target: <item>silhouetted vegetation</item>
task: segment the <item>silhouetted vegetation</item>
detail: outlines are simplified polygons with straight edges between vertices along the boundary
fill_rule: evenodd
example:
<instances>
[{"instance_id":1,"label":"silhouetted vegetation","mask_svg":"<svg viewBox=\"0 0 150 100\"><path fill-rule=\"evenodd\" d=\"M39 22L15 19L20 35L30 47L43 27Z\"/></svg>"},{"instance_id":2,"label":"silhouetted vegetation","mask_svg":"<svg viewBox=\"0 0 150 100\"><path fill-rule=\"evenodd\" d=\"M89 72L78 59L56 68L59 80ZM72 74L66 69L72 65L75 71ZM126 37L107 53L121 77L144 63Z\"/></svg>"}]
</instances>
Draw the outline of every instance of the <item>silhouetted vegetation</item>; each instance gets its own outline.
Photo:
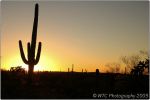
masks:
<instances>
[{"instance_id":1,"label":"silhouetted vegetation","mask_svg":"<svg viewBox=\"0 0 150 100\"><path fill-rule=\"evenodd\" d=\"M34 22L32 36L31 43L28 42L27 47L28 51L27 49L28 53L27 51L28 55L27 58L29 59L26 59L23 49L22 42L23 41L19 40L19 45L21 57L24 63L28 65L29 65L29 70L28 71L29 77L29 81L33 80L32 79L32 76L34 68L34 64L35 65L39 62L41 50L41 46L42 46L41 42L39 42L37 54L35 59L35 55L36 43L37 33L38 19L38 4L36 4L35 7L35 13Z\"/></svg>"},{"instance_id":2,"label":"silhouetted vegetation","mask_svg":"<svg viewBox=\"0 0 150 100\"><path fill-rule=\"evenodd\" d=\"M90 72L86 73L78 72L71 73L65 72L34 72L33 77L33 81L32 85L27 85L27 74L21 75L16 76L16 74L9 71L2 71L1 74L2 83L1 88L2 86L1 92L2 98L19 98L21 99L30 98L34 99L39 98L86 98L93 98L93 93L97 93L101 94L104 93L125 94L135 94L139 93L144 94L148 94L149 90L148 85L149 87L149 80L148 75L138 76L110 73L100 73L98 77L96 77L95 72Z\"/></svg>"},{"instance_id":3,"label":"silhouetted vegetation","mask_svg":"<svg viewBox=\"0 0 150 100\"><path fill-rule=\"evenodd\" d=\"M133 55L127 56L123 56L120 58L121 60L125 65L125 73L131 73L131 72L134 68L136 66L140 63L139 62L143 61L143 59L149 59L149 56L147 51L141 50L140 49L139 53Z\"/></svg>"},{"instance_id":4,"label":"silhouetted vegetation","mask_svg":"<svg viewBox=\"0 0 150 100\"><path fill-rule=\"evenodd\" d=\"M120 69L121 67L119 63L113 62L115 63L109 63L105 65L105 66L109 68L110 69L106 72L111 73L120 73Z\"/></svg>"},{"instance_id":5,"label":"silhouetted vegetation","mask_svg":"<svg viewBox=\"0 0 150 100\"><path fill-rule=\"evenodd\" d=\"M96 77L99 77L100 71L99 73L99 69L96 69Z\"/></svg>"},{"instance_id":6,"label":"silhouetted vegetation","mask_svg":"<svg viewBox=\"0 0 150 100\"><path fill-rule=\"evenodd\" d=\"M72 72L74 72L74 64L72 64Z\"/></svg>"},{"instance_id":7,"label":"silhouetted vegetation","mask_svg":"<svg viewBox=\"0 0 150 100\"><path fill-rule=\"evenodd\" d=\"M144 60L146 61L139 61L139 63L135 66L134 67L131 71L131 74L136 75L143 75L145 69L146 71L146 68L149 73L149 59Z\"/></svg>"},{"instance_id":8,"label":"silhouetted vegetation","mask_svg":"<svg viewBox=\"0 0 150 100\"><path fill-rule=\"evenodd\" d=\"M25 73L25 69L20 66L16 66L18 67L11 67L10 70L12 72L18 72Z\"/></svg>"}]
</instances>

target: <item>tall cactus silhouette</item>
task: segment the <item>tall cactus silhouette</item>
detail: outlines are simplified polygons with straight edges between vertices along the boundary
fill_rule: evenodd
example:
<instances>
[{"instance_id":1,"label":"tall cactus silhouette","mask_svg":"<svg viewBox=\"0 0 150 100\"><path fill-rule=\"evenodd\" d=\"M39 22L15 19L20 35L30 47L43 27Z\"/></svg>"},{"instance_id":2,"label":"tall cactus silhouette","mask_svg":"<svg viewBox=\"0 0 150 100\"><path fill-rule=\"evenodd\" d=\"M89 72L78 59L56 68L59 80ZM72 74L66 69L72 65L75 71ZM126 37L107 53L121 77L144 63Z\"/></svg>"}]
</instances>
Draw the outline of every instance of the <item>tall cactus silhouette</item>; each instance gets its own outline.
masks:
<instances>
[{"instance_id":1,"label":"tall cactus silhouette","mask_svg":"<svg viewBox=\"0 0 150 100\"><path fill-rule=\"evenodd\" d=\"M28 73L30 77L32 76L34 68L34 64L35 66L39 61L41 52L41 48L42 44L43 43L39 42L38 47L38 49L36 57L35 58L36 43L37 34L38 20L38 7L39 7L37 3L35 6L35 10L34 21L32 34L31 43L29 41L27 44L27 59L26 59L23 49L22 42L23 41L19 40L19 45L21 57L24 63L28 65L29 69L28 67Z\"/></svg>"}]
</instances>

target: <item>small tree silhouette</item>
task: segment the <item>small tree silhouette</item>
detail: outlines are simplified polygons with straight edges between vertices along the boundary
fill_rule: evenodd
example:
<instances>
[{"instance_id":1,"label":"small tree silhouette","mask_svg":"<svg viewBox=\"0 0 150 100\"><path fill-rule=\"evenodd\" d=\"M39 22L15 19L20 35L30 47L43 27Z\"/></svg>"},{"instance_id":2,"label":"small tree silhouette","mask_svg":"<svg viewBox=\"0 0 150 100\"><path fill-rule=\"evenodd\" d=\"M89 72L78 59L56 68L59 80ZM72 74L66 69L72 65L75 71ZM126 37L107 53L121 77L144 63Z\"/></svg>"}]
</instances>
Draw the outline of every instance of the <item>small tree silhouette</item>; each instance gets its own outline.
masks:
<instances>
[{"instance_id":1,"label":"small tree silhouette","mask_svg":"<svg viewBox=\"0 0 150 100\"><path fill-rule=\"evenodd\" d=\"M146 59L145 64L145 68L147 68L149 73L149 59L150 58Z\"/></svg>"},{"instance_id":2,"label":"small tree silhouette","mask_svg":"<svg viewBox=\"0 0 150 100\"><path fill-rule=\"evenodd\" d=\"M139 63L135 66L134 67L131 71L131 74L134 75L143 75L144 69L146 69L147 67L149 73L149 59L146 59L146 61L139 61Z\"/></svg>"},{"instance_id":3,"label":"small tree silhouette","mask_svg":"<svg viewBox=\"0 0 150 100\"><path fill-rule=\"evenodd\" d=\"M23 41L19 40L19 45L21 57L24 63L28 65L29 69L28 72L29 78L31 78L33 73L34 68L34 64L35 66L39 61L41 52L41 48L42 44L43 43L39 42L37 54L36 59L35 56L36 42L37 33L38 21L38 4L36 4L35 7L35 12L34 21L32 35L31 43L28 42L27 47L28 51L27 54L28 52L27 56L28 54L28 59L26 59L23 49L22 42Z\"/></svg>"}]
</instances>

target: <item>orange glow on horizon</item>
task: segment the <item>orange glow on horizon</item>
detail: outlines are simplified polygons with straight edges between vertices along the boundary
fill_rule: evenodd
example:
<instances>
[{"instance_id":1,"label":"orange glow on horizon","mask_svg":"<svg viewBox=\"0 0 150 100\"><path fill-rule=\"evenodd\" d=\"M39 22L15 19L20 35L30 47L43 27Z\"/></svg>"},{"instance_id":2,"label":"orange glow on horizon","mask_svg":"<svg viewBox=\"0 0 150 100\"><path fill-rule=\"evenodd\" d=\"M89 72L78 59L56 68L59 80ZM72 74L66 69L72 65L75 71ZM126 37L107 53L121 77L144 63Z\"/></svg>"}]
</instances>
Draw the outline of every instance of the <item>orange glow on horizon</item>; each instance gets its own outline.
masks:
<instances>
[{"instance_id":1,"label":"orange glow on horizon","mask_svg":"<svg viewBox=\"0 0 150 100\"><path fill-rule=\"evenodd\" d=\"M24 64L24 63L21 58L20 55L13 55L13 57L9 58L6 57L2 59L5 61L2 61L2 63L1 68L4 69L8 70L12 67L22 66L22 67L26 69L24 70L28 70L28 65ZM49 70L54 71L58 70L57 69L57 67L51 67L55 65L54 61L51 60L53 59L51 59L45 55L41 55L41 56L40 60L38 64L34 66L34 71L51 71Z\"/></svg>"}]
</instances>

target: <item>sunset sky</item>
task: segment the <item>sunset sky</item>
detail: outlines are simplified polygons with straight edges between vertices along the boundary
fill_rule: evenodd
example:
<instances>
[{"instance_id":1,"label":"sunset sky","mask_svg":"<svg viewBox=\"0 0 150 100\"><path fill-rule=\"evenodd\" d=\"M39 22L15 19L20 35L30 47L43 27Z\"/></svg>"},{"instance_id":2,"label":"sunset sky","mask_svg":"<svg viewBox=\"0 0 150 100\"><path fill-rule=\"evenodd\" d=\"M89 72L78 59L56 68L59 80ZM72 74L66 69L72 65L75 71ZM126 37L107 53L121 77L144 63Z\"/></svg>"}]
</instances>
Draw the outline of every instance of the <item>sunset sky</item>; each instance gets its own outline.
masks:
<instances>
[{"instance_id":1,"label":"sunset sky","mask_svg":"<svg viewBox=\"0 0 150 100\"><path fill-rule=\"evenodd\" d=\"M86 69L89 71L95 71L96 67L100 69L100 71L105 71L106 67L105 64L112 62L116 62L120 56L126 56L137 53L140 50L148 50L149 15L149 11L148 2L136 1L133 2L129 1L69 1L45 1L37 2L21 1L23 2L15 1L2 1L1 4L2 21L1 30L1 68L8 69L13 66L18 66L20 65L27 69L27 65L24 64L21 58L19 49L19 45L18 41L22 39L24 51L26 56L27 48L27 42L31 40L32 29L33 25L34 11L35 3L39 3L39 19L37 37L37 43L41 41L42 45L41 57L39 62L37 66L35 66L35 70L46 70L59 71L61 68L61 71L67 71L68 66L70 69L72 64L74 64L74 71L81 71L82 69Z\"/></svg>"}]
</instances>

